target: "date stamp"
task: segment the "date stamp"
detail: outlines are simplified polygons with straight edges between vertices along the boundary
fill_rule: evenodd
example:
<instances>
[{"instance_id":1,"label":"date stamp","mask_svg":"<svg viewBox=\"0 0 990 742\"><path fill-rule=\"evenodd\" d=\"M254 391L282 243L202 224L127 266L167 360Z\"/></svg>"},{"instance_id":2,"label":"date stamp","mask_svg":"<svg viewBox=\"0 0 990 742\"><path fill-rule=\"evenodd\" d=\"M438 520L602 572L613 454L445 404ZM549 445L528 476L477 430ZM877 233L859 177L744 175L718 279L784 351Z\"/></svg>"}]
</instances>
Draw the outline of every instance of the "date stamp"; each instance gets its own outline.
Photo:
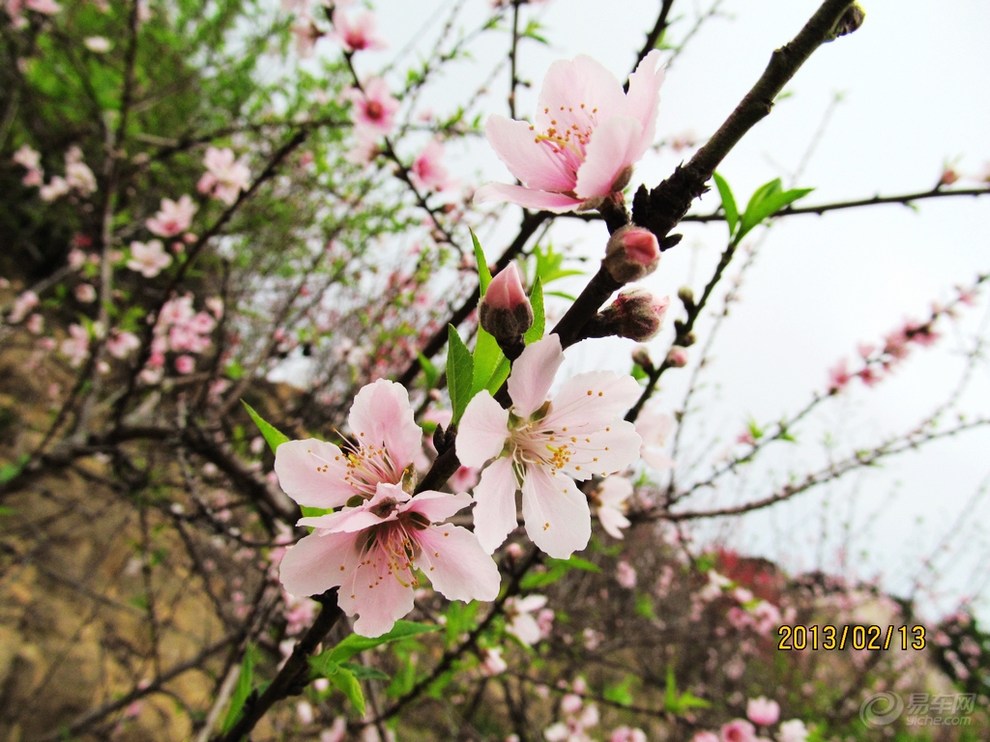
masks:
<instances>
[{"instance_id":1,"label":"date stamp","mask_svg":"<svg viewBox=\"0 0 990 742\"><path fill-rule=\"evenodd\" d=\"M891 649L912 650L923 650L927 644L925 626L917 625L886 626L872 625L837 626L828 624L792 625L785 625L778 627L778 642L777 647L778 651L831 650L842 650L849 649L873 651L883 651Z\"/></svg>"}]
</instances>

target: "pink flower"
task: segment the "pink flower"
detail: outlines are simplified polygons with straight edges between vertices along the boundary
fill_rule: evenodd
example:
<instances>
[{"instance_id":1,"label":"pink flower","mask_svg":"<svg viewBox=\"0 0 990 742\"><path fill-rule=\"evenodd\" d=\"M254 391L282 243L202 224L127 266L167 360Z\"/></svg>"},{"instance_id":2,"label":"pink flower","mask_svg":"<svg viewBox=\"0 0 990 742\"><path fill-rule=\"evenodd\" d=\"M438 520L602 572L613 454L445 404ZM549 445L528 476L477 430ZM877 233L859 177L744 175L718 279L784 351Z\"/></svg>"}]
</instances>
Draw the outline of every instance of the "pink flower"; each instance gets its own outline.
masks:
<instances>
[{"instance_id":1,"label":"pink flower","mask_svg":"<svg viewBox=\"0 0 990 742\"><path fill-rule=\"evenodd\" d=\"M846 387L853 377L849 371L846 359L841 359L833 368L829 370L829 378L828 389L830 394L836 394Z\"/></svg>"},{"instance_id":2,"label":"pink flower","mask_svg":"<svg viewBox=\"0 0 990 742\"><path fill-rule=\"evenodd\" d=\"M691 742L720 742L718 735L710 731L698 731L691 739Z\"/></svg>"},{"instance_id":3,"label":"pink flower","mask_svg":"<svg viewBox=\"0 0 990 742\"><path fill-rule=\"evenodd\" d=\"M621 587L628 589L634 589L637 583L637 573L634 567L624 560L620 560L617 564L616 571L616 580Z\"/></svg>"},{"instance_id":4,"label":"pink flower","mask_svg":"<svg viewBox=\"0 0 990 742\"><path fill-rule=\"evenodd\" d=\"M69 183L61 176L55 176L52 177L48 184L42 185L39 189L39 197L46 202L51 202L56 200L69 193L71 189Z\"/></svg>"},{"instance_id":5,"label":"pink flower","mask_svg":"<svg viewBox=\"0 0 990 742\"><path fill-rule=\"evenodd\" d=\"M777 738L778 742L805 742L808 735L808 731L804 723L799 719L793 719L782 723L778 730Z\"/></svg>"},{"instance_id":6,"label":"pink flower","mask_svg":"<svg viewBox=\"0 0 990 742\"><path fill-rule=\"evenodd\" d=\"M366 500L374 496L380 483L399 484L419 452L422 440L422 431L415 423L407 392L401 385L385 380L379 380L362 388L355 397L348 419L352 440L344 444L344 451L334 444L314 439L290 441L280 445L276 451L274 467L282 489L300 505L325 508L337 508L356 496Z\"/></svg>"},{"instance_id":7,"label":"pink flower","mask_svg":"<svg viewBox=\"0 0 990 742\"><path fill-rule=\"evenodd\" d=\"M184 232L190 227L192 219L198 208L189 195L184 195L177 201L170 199L162 199L160 209L153 217L146 220L145 224L149 231L160 237L174 237Z\"/></svg>"},{"instance_id":8,"label":"pink flower","mask_svg":"<svg viewBox=\"0 0 990 742\"><path fill-rule=\"evenodd\" d=\"M469 496L426 491L412 497L396 484L378 483L374 496L360 505L327 515L299 519L299 525L310 526L316 530L288 550L280 563L280 578L287 592L297 596L316 595L339 586L338 603L348 616L360 615L354 625L355 633L375 637L390 630L397 620L412 610L415 590L419 585L416 569L427 575L435 588L450 600L493 600L499 592L500 576L494 561L481 548L473 534L461 526L436 525L472 503Z\"/></svg>"},{"instance_id":9,"label":"pink flower","mask_svg":"<svg viewBox=\"0 0 990 742\"><path fill-rule=\"evenodd\" d=\"M207 194L221 201L229 206L234 204L240 192L248 189L250 185L250 173L245 156L235 160L235 153L229 148L220 149L213 147L208 147L204 157L204 165L207 170L197 184L197 190L201 193Z\"/></svg>"},{"instance_id":10,"label":"pink flower","mask_svg":"<svg viewBox=\"0 0 990 742\"><path fill-rule=\"evenodd\" d=\"M48 15L53 15L57 13L61 10L61 6L53 0L25 0L25 7L38 13Z\"/></svg>"},{"instance_id":11,"label":"pink flower","mask_svg":"<svg viewBox=\"0 0 990 742\"><path fill-rule=\"evenodd\" d=\"M414 161L409 173L418 187L428 190L441 191L450 186L452 182L449 176L447 168L442 164L443 152L443 145L436 140L432 140L422 151Z\"/></svg>"},{"instance_id":12,"label":"pink flower","mask_svg":"<svg viewBox=\"0 0 990 742\"><path fill-rule=\"evenodd\" d=\"M400 105L398 100L392 96L384 80L376 77L367 81L363 87L363 91L357 88L351 88L346 95L354 105L354 118L356 126L371 129L380 134L387 134L391 131L394 121L394 116Z\"/></svg>"},{"instance_id":13,"label":"pink flower","mask_svg":"<svg viewBox=\"0 0 990 742\"><path fill-rule=\"evenodd\" d=\"M673 416L665 412L660 411L654 403L647 406L637 420L636 427L637 431L642 437L641 457L645 463L654 469L660 471L673 468L675 462L667 452L667 448L675 425Z\"/></svg>"},{"instance_id":14,"label":"pink flower","mask_svg":"<svg viewBox=\"0 0 990 742\"><path fill-rule=\"evenodd\" d=\"M641 441L632 424L620 418L639 395L639 384L631 377L609 372L592 372L579 375L565 383L553 402L545 399L564 356L557 335L551 335L526 347L514 365L507 385L512 408L505 410L484 390L472 398L462 418L456 443L458 457L464 465L479 467L492 458L473 493L478 503L475 513L475 528L482 546L491 554L516 526L515 492L521 489L523 513L529 538L548 555L563 559L586 546L590 537L590 512L587 499L572 479L586 480L594 476L605 476L625 468L637 458Z\"/></svg>"},{"instance_id":15,"label":"pink flower","mask_svg":"<svg viewBox=\"0 0 990 742\"><path fill-rule=\"evenodd\" d=\"M623 725L613 730L607 742L647 742L648 739L644 731L638 728L633 728Z\"/></svg>"},{"instance_id":16,"label":"pink flower","mask_svg":"<svg viewBox=\"0 0 990 742\"><path fill-rule=\"evenodd\" d=\"M140 347L140 342L137 336L132 333L124 331L114 330L110 334L106 341L106 347L108 352L114 357L120 359L126 358L132 351Z\"/></svg>"},{"instance_id":17,"label":"pink flower","mask_svg":"<svg viewBox=\"0 0 990 742\"><path fill-rule=\"evenodd\" d=\"M506 630L524 644L530 646L540 641L544 635L537 620L533 614L543 609L547 602L546 596L538 595L529 595L521 598L517 597L509 598L505 604L505 611L508 619ZM476 519L475 517L477 531L477 516Z\"/></svg>"},{"instance_id":18,"label":"pink flower","mask_svg":"<svg viewBox=\"0 0 990 742\"><path fill-rule=\"evenodd\" d=\"M7 319L10 324L19 324L39 303L39 297L33 290L26 290L17 297L13 303L12 307Z\"/></svg>"},{"instance_id":19,"label":"pink flower","mask_svg":"<svg viewBox=\"0 0 990 742\"><path fill-rule=\"evenodd\" d=\"M69 337L62 341L60 348L61 353L68 357L69 363L73 368L79 367L88 356L90 339L88 331L81 325L74 323L68 327Z\"/></svg>"},{"instance_id":20,"label":"pink flower","mask_svg":"<svg viewBox=\"0 0 990 742\"><path fill-rule=\"evenodd\" d=\"M352 22L341 10L335 10L332 15L332 22L335 28L335 35L346 50L351 52L385 48L385 43L375 35L375 19L373 14L369 12L358 14Z\"/></svg>"},{"instance_id":21,"label":"pink flower","mask_svg":"<svg viewBox=\"0 0 990 742\"><path fill-rule=\"evenodd\" d=\"M163 269L170 265L172 261L172 257L164 251L163 243L159 240L151 240L146 243L133 241L130 246L131 258L126 264L129 269L140 273L146 278L153 278Z\"/></svg>"},{"instance_id":22,"label":"pink flower","mask_svg":"<svg viewBox=\"0 0 990 742\"><path fill-rule=\"evenodd\" d=\"M752 724L746 720L736 719L722 726L720 732L722 742L755 742L756 739L755 730Z\"/></svg>"},{"instance_id":23,"label":"pink flower","mask_svg":"<svg viewBox=\"0 0 990 742\"><path fill-rule=\"evenodd\" d=\"M780 714L780 709L779 704L775 701L762 696L757 698L748 700L746 712L748 719L758 726L770 726L774 724L779 720Z\"/></svg>"},{"instance_id":24,"label":"pink flower","mask_svg":"<svg viewBox=\"0 0 990 742\"><path fill-rule=\"evenodd\" d=\"M90 195L97 190L97 184L94 173L83 161L83 155L81 150L77 145L69 148L65 155L66 171L65 180L69 187L84 196Z\"/></svg>"},{"instance_id":25,"label":"pink flower","mask_svg":"<svg viewBox=\"0 0 990 742\"><path fill-rule=\"evenodd\" d=\"M623 539L622 529L629 527L630 522L625 516L623 512L626 500L633 494L633 486L629 480L620 476L611 476L604 479L600 484L593 498L597 505L596 514L602 526L608 534L617 539Z\"/></svg>"},{"instance_id":26,"label":"pink flower","mask_svg":"<svg viewBox=\"0 0 990 742\"><path fill-rule=\"evenodd\" d=\"M529 208L544 209L559 213L596 207L603 199L622 189L630 177L632 165L644 154L654 138L662 71L658 69L661 53L654 50L644 58L630 79L628 93L624 93L621 84L609 71L587 56L580 56L571 61L559 61L552 64L543 82L534 126L493 114L486 123L486 136L511 173L524 185L489 184L476 191L476 201L508 201Z\"/></svg>"}]
</instances>

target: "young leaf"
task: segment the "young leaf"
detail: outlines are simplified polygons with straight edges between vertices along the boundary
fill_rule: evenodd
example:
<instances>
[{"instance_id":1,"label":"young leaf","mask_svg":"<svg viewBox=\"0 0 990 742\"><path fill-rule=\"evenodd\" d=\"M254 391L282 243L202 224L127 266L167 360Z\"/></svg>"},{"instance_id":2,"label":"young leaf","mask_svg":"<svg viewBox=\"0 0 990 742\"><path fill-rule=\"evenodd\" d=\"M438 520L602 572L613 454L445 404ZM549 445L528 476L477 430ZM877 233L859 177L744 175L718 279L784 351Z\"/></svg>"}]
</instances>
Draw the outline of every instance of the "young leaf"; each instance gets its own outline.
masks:
<instances>
[{"instance_id":1,"label":"young leaf","mask_svg":"<svg viewBox=\"0 0 990 742\"><path fill-rule=\"evenodd\" d=\"M447 381L453 409L453 416L452 421L455 425L459 420L472 396L472 390L474 374L474 363L471 353L464 344L453 325L448 325Z\"/></svg>"},{"instance_id":2,"label":"young leaf","mask_svg":"<svg viewBox=\"0 0 990 742\"><path fill-rule=\"evenodd\" d=\"M801 188L784 191L779 177L761 186L752 196L742 217L739 233L736 237L737 241L759 224L786 206L811 192L812 188Z\"/></svg>"},{"instance_id":3,"label":"young leaf","mask_svg":"<svg viewBox=\"0 0 990 742\"><path fill-rule=\"evenodd\" d=\"M506 359L494 337L482 328L478 327L473 361L474 365L473 374L472 394L489 387L489 382L499 365Z\"/></svg>"},{"instance_id":4,"label":"young leaf","mask_svg":"<svg viewBox=\"0 0 990 742\"><path fill-rule=\"evenodd\" d=\"M530 295L530 302L533 310L534 320L532 325L528 331L524 334L524 340L526 344L530 344L542 338L545 330L545 320L544 299L541 280L538 276L531 290Z\"/></svg>"},{"instance_id":5,"label":"young leaf","mask_svg":"<svg viewBox=\"0 0 990 742\"><path fill-rule=\"evenodd\" d=\"M256 659L256 650L252 643L246 645L244 657L236 684L227 713L222 724L222 732L227 733L239 719L244 706L252 691L254 666Z\"/></svg>"},{"instance_id":6,"label":"young leaf","mask_svg":"<svg viewBox=\"0 0 990 742\"><path fill-rule=\"evenodd\" d=\"M378 637L364 637L357 634L349 635L334 647L321 654L320 657L326 657L327 662L340 663L367 649L387 643L395 642L422 634L438 631L440 627L403 620L399 620L389 632Z\"/></svg>"},{"instance_id":7,"label":"young leaf","mask_svg":"<svg viewBox=\"0 0 990 742\"><path fill-rule=\"evenodd\" d=\"M717 173L713 173L713 177L721 199L722 205L729 231L730 239L735 233L739 217L737 205L729 185L725 179Z\"/></svg>"},{"instance_id":8,"label":"young leaf","mask_svg":"<svg viewBox=\"0 0 990 742\"><path fill-rule=\"evenodd\" d=\"M439 370L425 355L420 352L417 356L421 369L423 370L427 388L431 389L435 386L439 376Z\"/></svg>"},{"instance_id":9,"label":"young leaf","mask_svg":"<svg viewBox=\"0 0 990 742\"><path fill-rule=\"evenodd\" d=\"M242 400L242 403L246 409L249 415L256 425L273 453L275 452L278 446L290 439L261 417L246 401Z\"/></svg>"},{"instance_id":10,"label":"young leaf","mask_svg":"<svg viewBox=\"0 0 990 742\"><path fill-rule=\"evenodd\" d=\"M358 715L363 716L365 713L365 700L360 683L353 671L340 665L335 673L331 674L328 678L333 684L337 688L342 691L351 703Z\"/></svg>"},{"instance_id":11,"label":"young leaf","mask_svg":"<svg viewBox=\"0 0 990 742\"><path fill-rule=\"evenodd\" d=\"M487 290L487 288L492 278L483 250L477 237L472 229L471 234L473 244L473 248L478 268L480 293L480 297L483 298Z\"/></svg>"}]
</instances>

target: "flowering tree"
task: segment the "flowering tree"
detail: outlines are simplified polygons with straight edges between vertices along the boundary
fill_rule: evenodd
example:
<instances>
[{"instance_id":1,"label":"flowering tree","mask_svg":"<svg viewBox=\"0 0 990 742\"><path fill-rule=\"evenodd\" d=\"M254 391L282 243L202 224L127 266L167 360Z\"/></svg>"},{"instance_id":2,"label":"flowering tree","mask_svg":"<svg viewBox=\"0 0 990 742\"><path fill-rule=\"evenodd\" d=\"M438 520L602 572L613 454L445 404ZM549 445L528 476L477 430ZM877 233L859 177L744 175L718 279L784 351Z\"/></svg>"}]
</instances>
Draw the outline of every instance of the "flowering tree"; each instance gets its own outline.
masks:
<instances>
[{"instance_id":1,"label":"flowering tree","mask_svg":"<svg viewBox=\"0 0 990 742\"><path fill-rule=\"evenodd\" d=\"M986 699L989 638L968 606L934 623L922 602L834 570L792 570L736 550L708 526L786 507L910 450L984 438L990 415L980 397L985 329L968 326L990 273L965 274L924 314L865 342L803 389L804 401L724 433L706 391L718 346L770 228L800 216L938 200L980 209L990 186L945 166L934 189L810 203L811 190L775 177L738 202L741 187L720 171L810 59L857 43L865 11L851 0L814 3L739 101L711 86L732 113L700 138L665 131L659 99L680 55L720 13L720 0L701 12L662 0L631 67L620 76L588 52L551 62L540 85L523 73L529 50L549 45L543 2L454 3L437 11L434 47L394 53L377 9L312 1L6 0L0 11L5 57L0 104L0 174L4 187L2 447L0 525L4 533L3 730L23 738L330 739L450 736L456 738L807 740L898 731L916 717L876 707L877 694ZM935 409L885 436L816 445L844 400L879 386L950 332L964 358L958 384L943 383ZM673 297L654 294L654 279L696 239L716 252ZM497 43L501 60L476 84L452 84L475 51ZM656 179L643 172L670 154L681 162ZM481 176L484 158L504 164L500 183ZM508 68L508 114L492 94ZM987 720L975 702L952 718ZM938 577L937 565L923 562L917 583Z\"/></svg>"}]
</instances>

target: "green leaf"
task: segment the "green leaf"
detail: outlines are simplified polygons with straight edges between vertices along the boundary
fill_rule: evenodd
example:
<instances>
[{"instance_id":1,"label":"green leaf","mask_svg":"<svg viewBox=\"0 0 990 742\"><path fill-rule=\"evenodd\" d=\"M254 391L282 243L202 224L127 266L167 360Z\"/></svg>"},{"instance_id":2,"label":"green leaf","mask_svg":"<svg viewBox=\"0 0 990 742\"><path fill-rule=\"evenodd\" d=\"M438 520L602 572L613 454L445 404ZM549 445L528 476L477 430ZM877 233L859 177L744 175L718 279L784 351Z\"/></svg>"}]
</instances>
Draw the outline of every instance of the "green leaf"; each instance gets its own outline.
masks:
<instances>
[{"instance_id":1,"label":"green leaf","mask_svg":"<svg viewBox=\"0 0 990 742\"><path fill-rule=\"evenodd\" d=\"M350 702L359 716L364 716L366 707L364 695L359 681L353 671L343 666L339 666L336 672L328 676L328 678L334 686L343 692Z\"/></svg>"},{"instance_id":2,"label":"green leaf","mask_svg":"<svg viewBox=\"0 0 990 742\"><path fill-rule=\"evenodd\" d=\"M474 365L473 372L472 395L477 392L490 387L489 383L496 370L505 358L495 338L489 333L479 326L477 332L473 359Z\"/></svg>"},{"instance_id":3,"label":"green leaf","mask_svg":"<svg viewBox=\"0 0 990 742\"><path fill-rule=\"evenodd\" d=\"M632 706L634 702L634 698L632 692L632 687L635 683L635 679L632 675L627 675L618 683L605 687L603 694L605 699L621 706Z\"/></svg>"},{"instance_id":4,"label":"green leaf","mask_svg":"<svg viewBox=\"0 0 990 742\"><path fill-rule=\"evenodd\" d=\"M761 186L752 196L742 217L740 229L736 237L736 242L756 226L788 205L810 193L814 189L808 188L791 189L786 191L782 190L781 180L777 178Z\"/></svg>"},{"instance_id":5,"label":"green leaf","mask_svg":"<svg viewBox=\"0 0 990 742\"><path fill-rule=\"evenodd\" d=\"M597 564L577 556L572 556L565 560L553 558L549 558L547 562L552 565L558 565L568 571L576 569L582 571L594 573L601 573L601 569Z\"/></svg>"},{"instance_id":6,"label":"green leaf","mask_svg":"<svg viewBox=\"0 0 990 742\"><path fill-rule=\"evenodd\" d=\"M423 353L419 352L417 356L420 366L423 370L427 388L430 389L434 388L439 377L439 370Z\"/></svg>"},{"instance_id":7,"label":"green leaf","mask_svg":"<svg viewBox=\"0 0 990 742\"><path fill-rule=\"evenodd\" d=\"M240 717L244 706L252 691L253 683L254 666L257 659L257 651L253 644L247 643L240 671L227 713L222 725L222 730L225 734L234 726Z\"/></svg>"},{"instance_id":8,"label":"green leaf","mask_svg":"<svg viewBox=\"0 0 990 742\"><path fill-rule=\"evenodd\" d=\"M492 278L485 256L479 241L475 233L471 229L471 234L474 252L478 268L480 296L479 298L483 298L487 290L487 288Z\"/></svg>"},{"instance_id":9,"label":"green leaf","mask_svg":"<svg viewBox=\"0 0 990 742\"><path fill-rule=\"evenodd\" d=\"M390 680L390 676L377 668L350 663L343 663L339 666L345 668L354 674L360 680L369 680L386 681Z\"/></svg>"},{"instance_id":10,"label":"green leaf","mask_svg":"<svg viewBox=\"0 0 990 742\"><path fill-rule=\"evenodd\" d=\"M395 642L422 634L438 631L440 627L403 620L399 620L389 632L378 637L369 638L354 634L349 635L334 647L324 652L313 660L326 657L327 661L338 663L345 661L357 654L368 649L387 643Z\"/></svg>"},{"instance_id":11,"label":"green leaf","mask_svg":"<svg viewBox=\"0 0 990 742\"><path fill-rule=\"evenodd\" d=\"M544 300L541 280L538 276L531 290L530 295L530 302L533 310L534 318L534 322L524 335L524 340L526 344L530 344L542 338L545 330L545 319Z\"/></svg>"},{"instance_id":12,"label":"green leaf","mask_svg":"<svg viewBox=\"0 0 990 742\"><path fill-rule=\"evenodd\" d=\"M0 465L0 484L4 484L11 481L21 474L24 468L30 460L30 454L22 454L13 462Z\"/></svg>"},{"instance_id":13,"label":"green leaf","mask_svg":"<svg viewBox=\"0 0 990 742\"><path fill-rule=\"evenodd\" d=\"M459 420L472 396L474 375L474 361L470 352L464 344L453 325L448 325L447 381L453 410L452 424L456 424Z\"/></svg>"},{"instance_id":14,"label":"green leaf","mask_svg":"<svg viewBox=\"0 0 990 742\"><path fill-rule=\"evenodd\" d=\"M241 400L249 415L262 434L274 454L278 446L290 440L287 436L278 430L264 419L245 401Z\"/></svg>"},{"instance_id":15,"label":"green leaf","mask_svg":"<svg viewBox=\"0 0 990 742\"><path fill-rule=\"evenodd\" d=\"M677 690L673 667L668 665L667 670L664 710L675 715L679 715L693 708L708 708L711 704L704 699L698 697L687 691L680 693Z\"/></svg>"},{"instance_id":16,"label":"green leaf","mask_svg":"<svg viewBox=\"0 0 990 742\"><path fill-rule=\"evenodd\" d=\"M730 187L725 179L717 173L713 173L713 177L721 199L722 205L729 231L730 239L733 235L739 220L738 208Z\"/></svg>"}]
</instances>

